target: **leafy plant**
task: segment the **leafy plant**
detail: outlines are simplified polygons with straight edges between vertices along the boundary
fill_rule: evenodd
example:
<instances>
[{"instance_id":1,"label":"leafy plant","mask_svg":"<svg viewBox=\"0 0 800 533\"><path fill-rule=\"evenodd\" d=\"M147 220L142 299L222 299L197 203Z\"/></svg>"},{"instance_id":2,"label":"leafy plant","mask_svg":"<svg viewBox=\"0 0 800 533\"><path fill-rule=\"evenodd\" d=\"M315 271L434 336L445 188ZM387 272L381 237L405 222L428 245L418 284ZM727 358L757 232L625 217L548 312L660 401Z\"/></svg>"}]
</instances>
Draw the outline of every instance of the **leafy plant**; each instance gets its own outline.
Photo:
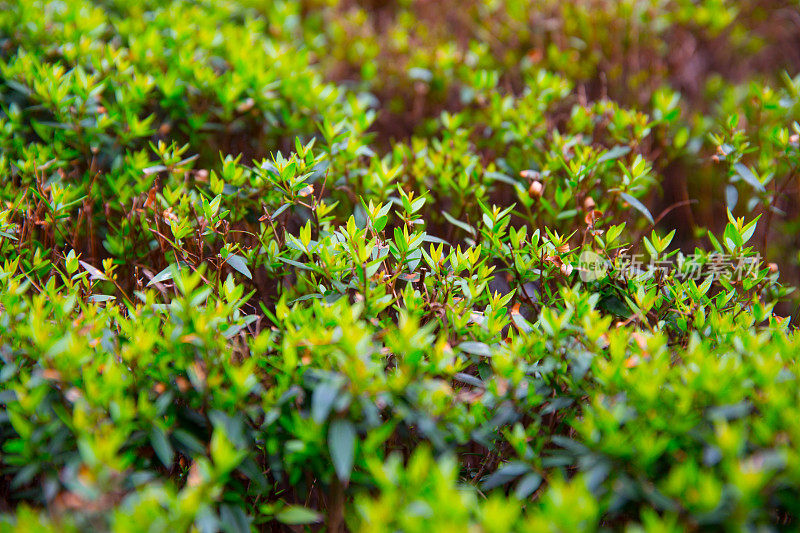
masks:
<instances>
[{"instance_id":1,"label":"leafy plant","mask_svg":"<svg viewBox=\"0 0 800 533\"><path fill-rule=\"evenodd\" d=\"M433 529L524 531L795 529L798 521L798 340L791 315L797 277L796 204L798 78L780 74L793 58L762 62L788 39L762 27L795 10L778 2L671 1L465 2L442 24L426 2L65 0L58 2L0 0L0 522L3 530L414 531ZM719 60L688 85L682 61Z\"/></svg>"}]
</instances>

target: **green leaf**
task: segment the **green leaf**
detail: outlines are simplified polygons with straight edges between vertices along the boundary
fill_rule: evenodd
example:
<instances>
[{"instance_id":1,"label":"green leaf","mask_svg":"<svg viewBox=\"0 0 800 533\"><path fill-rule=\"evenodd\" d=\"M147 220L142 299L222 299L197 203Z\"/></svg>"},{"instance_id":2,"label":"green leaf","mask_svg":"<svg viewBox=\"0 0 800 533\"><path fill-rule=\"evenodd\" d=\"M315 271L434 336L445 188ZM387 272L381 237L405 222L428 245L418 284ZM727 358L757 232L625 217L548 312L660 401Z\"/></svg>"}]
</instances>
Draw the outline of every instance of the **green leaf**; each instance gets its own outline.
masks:
<instances>
[{"instance_id":1,"label":"green leaf","mask_svg":"<svg viewBox=\"0 0 800 533\"><path fill-rule=\"evenodd\" d=\"M491 172L491 171L484 174L486 178L496 181L500 181L510 185L515 186L519 185L518 181L507 175L500 172Z\"/></svg>"},{"instance_id":2,"label":"green leaf","mask_svg":"<svg viewBox=\"0 0 800 533\"><path fill-rule=\"evenodd\" d=\"M355 429L351 421L344 419L337 419L331 423L328 434L328 444L331 457L337 476L344 483L348 483L353 466L355 450Z\"/></svg>"},{"instance_id":3,"label":"green leaf","mask_svg":"<svg viewBox=\"0 0 800 533\"><path fill-rule=\"evenodd\" d=\"M306 264L286 258L282 257L278 257L279 260L290 265L303 270L313 271L313 269Z\"/></svg>"},{"instance_id":4,"label":"green leaf","mask_svg":"<svg viewBox=\"0 0 800 533\"><path fill-rule=\"evenodd\" d=\"M608 229L606 236L606 240L608 244L610 244L617 240L620 235L624 229L626 224L623 223L618 225L612 226Z\"/></svg>"},{"instance_id":5,"label":"green leaf","mask_svg":"<svg viewBox=\"0 0 800 533\"><path fill-rule=\"evenodd\" d=\"M671 243L675 235L676 231L676 230L673 229L670 233L665 236L661 241L660 251L662 252L667 249L667 248Z\"/></svg>"},{"instance_id":6,"label":"green leaf","mask_svg":"<svg viewBox=\"0 0 800 533\"><path fill-rule=\"evenodd\" d=\"M488 476L481 486L482 490L490 490L494 488L505 484L515 479L524 474L530 472L530 466L522 462L511 462L504 465L494 473Z\"/></svg>"},{"instance_id":7,"label":"green leaf","mask_svg":"<svg viewBox=\"0 0 800 533\"><path fill-rule=\"evenodd\" d=\"M220 521L223 530L227 533L249 533L251 529L250 524L251 519L247 516L242 508L226 504L220 506Z\"/></svg>"},{"instance_id":8,"label":"green leaf","mask_svg":"<svg viewBox=\"0 0 800 533\"><path fill-rule=\"evenodd\" d=\"M726 227L724 231L724 237L726 246L731 253L734 249L743 245L743 242L741 236L734 225L729 223Z\"/></svg>"},{"instance_id":9,"label":"green leaf","mask_svg":"<svg viewBox=\"0 0 800 533\"><path fill-rule=\"evenodd\" d=\"M743 245L749 241L753 235L756 229L757 223L761 216L762 215L758 215L755 219L746 225L744 227L741 234L742 242Z\"/></svg>"},{"instance_id":10,"label":"green leaf","mask_svg":"<svg viewBox=\"0 0 800 533\"><path fill-rule=\"evenodd\" d=\"M468 233L474 236L476 235L474 228L466 223L457 219L453 217L445 211L442 211L442 215L444 216L447 221L453 224L462 229Z\"/></svg>"},{"instance_id":11,"label":"green leaf","mask_svg":"<svg viewBox=\"0 0 800 533\"><path fill-rule=\"evenodd\" d=\"M643 204L637 199L629 194L625 193L620 193L620 196L629 204L645 216L650 223L653 224L654 220L652 216L647 207Z\"/></svg>"},{"instance_id":12,"label":"green leaf","mask_svg":"<svg viewBox=\"0 0 800 533\"><path fill-rule=\"evenodd\" d=\"M235 254L232 254L227 257L226 262L233 268L240 273L245 276L249 279L252 279L252 275L250 271L247 266L246 261L243 257Z\"/></svg>"},{"instance_id":13,"label":"green leaf","mask_svg":"<svg viewBox=\"0 0 800 533\"><path fill-rule=\"evenodd\" d=\"M542 482L542 477L537 473L533 472L524 476L516 486L514 494L520 500L527 498L538 489Z\"/></svg>"},{"instance_id":14,"label":"green leaf","mask_svg":"<svg viewBox=\"0 0 800 533\"><path fill-rule=\"evenodd\" d=\"M729 210L732 210L737 205L739 196L738 191L734 185L728 185L726 187L725 193L726 197L726 205Z\"/></svg>"},{"instance_id":15,"label":"green leaf","mask_svg":"<svg viewBox=\"0 0 800 533\"><path fill-rule=\"evenodd\" d=\"M108 279L103 272L91 265L79 259L79 262L84 268L90 274L93 279L107 280Z\"/></svg>"},{"instance_id":16,"label":"green leaf","mask_svg":"<svg viewBox=\"0 0 800 533\"><path fill-rule=\"evenodd\" d=\"M202 454L206 453L206 447L199 439L187 431L182 429L177 429L173 432L173 436L183 447L184 451L187 451L191 454Z\"/></svg>"},{"instance_id":17,"label":"green leaf","mask_svg":"<svg viewBox=\"0 0 800 533\"><path fill-rule=\"evenodd\" d=\"M286 203L282 205L273 213L272 212L271 219L273 220L277 219L280 214L281 214L293 204L288 203Z\"/></svg>"},{"instance_id":18,"label":"green leaf","mask_svg":"<svg viewBox=\"0 0 800 533\"><path fill-rule=\"evenodd\" d=\"M459 344L458 348L464 352L475 355L486 357L490 357L492 354L490 348L487 344L480 342L470 341L466 341Z\"/></svg>"},{"instance_id":19,"label":"green leaf","mask_svg":"<svg viewBox=\"0 0 800 533\"><path fill-rule=\"evenodd\" d=\"M741 163L736 163L734 166L736 173L745 181L757 190L761 192L765 191L765 187L750 169L745 165Z\"/></svg>"},{"instance_id":20,"label":"green leaf","mask_svg":"<svg viewBox=\"0 0 800 533\"><path fill-rule=\"evenodd\" d=\"M181 268L188 267L188 263L182 261L173 265L170 265L153 277L147 285L148 287L161 282L167 281L173 278L175 272L180 270Z\"/></svg>"},{"instance_id":21,"label":"green leaf","mask_svg":"<svg viewBox=\"0 0 800 533\"><path fill-rule=\"evenodd\" d=\"M87 301L95 303L107 302L116 299L116 297L112 295L96 294L97 295L92 295L87 298Z\"/></svg>"},{"instance_id":22,"label":"green leaf","mask_svg":"<svg viewBox=\"0 0 800 533\"><path fill-rule=\"evenodd\" d=\"M615 146L606 152L598 158L597 163L602 163L611 160L617 159L623 156L628 154L631 150L631 148L627 146Z\"/></svg>"},{"instance_id":23,"label":"green leaf","mask_svg":"<svg viewBox=\"0 0 800 533\"><path fill-rule=\"evenodd\" d=\"M151 279L147 286L151 286L151 285L172 279L173 275L172 267L168 265L168 267L164 269Z\"/></svg>"},{"instance_id":24,"label":"green leaf","mask_svg":"<svg viewBox=\"0 0 800 533\"><path fill-rule=\"evenodd\" d=\"M314 390L312 396L311 416L314 421L321 424L327 419L331 409L337 397L339 389L339 385L331 382L322 382Z\"/></svg>"},{"instance_id":25,"label":"green leaf","mask_svg":"<svg viewBox=\"0 0 800 533\"><path fill-rule=\"evenodd\" d=\"M478 378L472 375L461 372L454 374L453 378L458 381L474 386L484 388L486 387L485 383Z\"/></svg>"},{"instance_id":26,"label":"green leaf","mask_svg":"<svg viewBox=\"0 0 800 533\"><path fill-rule=\"evenodd\" d=\"M153 426L150 433L150 441L157 456L165 467L170 468L173 463L174 451L168 437L164 431L157 426Z\"/></svg>"},{"instance_id":27,"label":"green leaf","mask_svg":"<svg viewBox=\"0 0 800 533\"><path fill-rule=\"evenodd\" d=\"M301 506L289 506L276 514L276 519L280 522L287 525L297 525L318 523L322 521L322 515L315 511Z\"/></svg>"}]
</instances>

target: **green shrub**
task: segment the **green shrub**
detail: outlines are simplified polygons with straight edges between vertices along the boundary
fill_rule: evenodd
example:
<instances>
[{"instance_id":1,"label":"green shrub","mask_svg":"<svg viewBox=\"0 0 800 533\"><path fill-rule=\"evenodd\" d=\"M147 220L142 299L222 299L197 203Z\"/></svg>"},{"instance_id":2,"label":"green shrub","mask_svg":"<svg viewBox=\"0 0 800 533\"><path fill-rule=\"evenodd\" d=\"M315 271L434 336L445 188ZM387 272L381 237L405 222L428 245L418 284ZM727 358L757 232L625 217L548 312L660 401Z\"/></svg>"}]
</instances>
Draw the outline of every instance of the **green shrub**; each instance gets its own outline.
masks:
<instances>
[{"instance_id":1,"label":"green shrub","mask_svg":"<svg viewBox=\"0 0 800 533\"><path fill-rule=\"evenodd\" d=\"M798 80L767 69L749 71L744 83L722 64L688 89L675 66L674 40L690 34L711 57L768 53L783 42L759 26L785 10L780 2L469 2L445 24L436 24L425 2L313 2L72 0L27 2L0 0L0 528L4 530L183 530L523 531L795 529L800 511L798 342L791 318L798 214L789 194L796 184Z\"/></svg>"}]
</instances>

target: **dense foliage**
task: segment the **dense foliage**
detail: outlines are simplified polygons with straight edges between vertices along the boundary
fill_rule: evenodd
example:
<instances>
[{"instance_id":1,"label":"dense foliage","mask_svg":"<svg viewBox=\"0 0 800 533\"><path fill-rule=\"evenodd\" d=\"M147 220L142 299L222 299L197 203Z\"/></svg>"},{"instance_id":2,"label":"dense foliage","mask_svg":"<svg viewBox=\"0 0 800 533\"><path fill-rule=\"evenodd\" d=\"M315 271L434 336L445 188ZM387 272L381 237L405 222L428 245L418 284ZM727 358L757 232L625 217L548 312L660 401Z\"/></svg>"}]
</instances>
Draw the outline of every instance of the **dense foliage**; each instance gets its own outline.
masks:
<instances>
[{"instance_id":1,"label":"dense foliage","mask_svg":"<svg viewBox=\"0 0 800 533\"><path fill-rule=\"evenodd\" d=\"M800 163L800 10L795 2L772 0L377 1L325 0L0 0L0 531L227 531L273 530L390 531L796 530L800 521L800 338L793 330L794 284L800 280L798 182Z\"/></svg>"}]
</instances>

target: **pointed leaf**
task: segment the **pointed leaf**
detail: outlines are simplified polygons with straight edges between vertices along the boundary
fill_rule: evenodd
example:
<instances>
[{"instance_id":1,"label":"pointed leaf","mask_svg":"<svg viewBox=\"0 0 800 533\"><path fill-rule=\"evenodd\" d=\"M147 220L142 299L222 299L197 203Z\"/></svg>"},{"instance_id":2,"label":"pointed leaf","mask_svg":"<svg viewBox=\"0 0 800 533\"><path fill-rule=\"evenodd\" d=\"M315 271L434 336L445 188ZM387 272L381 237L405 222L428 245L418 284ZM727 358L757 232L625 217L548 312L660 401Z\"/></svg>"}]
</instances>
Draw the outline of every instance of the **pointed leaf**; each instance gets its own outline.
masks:
<instances>
[{"instance_id":1,"label":"pointed leaf","mask_svg":"<svg viewBox=\"0 0 800 533\"><path fill-rule=\"evenodd\" d=\"M344 483L348 483L353 466L355 451L355 439L356 435L354 426L349 420L343 419L337 419L331 423L328 434L328 440L329 450L337 476Z\"/></svg>"},{"instance_id":2,"label":"pointed leaf","mask_svg":"<svg viewBox=\"0 0 800 533\"><path fill-rule=\"evenodd\" d=\"M487 344L480 342L470 341L466 341L459 344L458 348L467 353L487 357L491 357L491 352L490 348Z\"/></svg>"},{"instance_id":3,"label":"pointed leaf","mask_svg":"<svg viewBox=\"0 0 800 533\"><path fill-rule=\"evenodd\" d=\"M242 508L226 504L221 505L220 520L224 533L248 533L251 531L250 524L251 519L247 515Z\"/></svg>"},{"instance_id":4,"label":"pointed leaf","mask_svg":"<svg viewBox=\"0 0 800 533\"><path fill-rule=\"evenodd\" d=\"M449 214L445 211L442 211L442 214L448 222L455 225L470 234L474 236L475 234L475 229L468 224L455 218Z\"/></svg>"},{"instance_id":5,"label":"pointed leaf","mask_svg":"<svg viewBox=\"0 0 800 533\"><path fill-rule=\"evenodd\" d=\"M148 286L165 281L167 281L173 278L176 269L179 270L189 264L182 261L173 265L170 265L153 277L147 285Z\"/></svg>"},{"instance_id":6,"label":"pointed leaf","mask_svg":"<svg viewBox=\"0 0 800 533\"><path fill-rule=\"evenodd\" d=\"M617 159L629 153L631 150L629 146L617 146L612 148L606 152L598 158L597 163L602 163L606 161Z\"/></svg>"},{"instance_id":7,"label":"pointed leaf","mask_svg":"<svg viewBox=\"0 0 800 533\"><path fill-rule=\"evenodd\" d=\"M164 466L168 468L172 466L174 454L174 451L167 435L161 428L154 426L150 433L150 441L156 454Z\"/></svg>"},{"instance_id":8,"label":"pointed leaf","mask_svg":"<svg viewBox=\"0 0 800 533\"><path fill-rule=\"evenodd\" d=\"M339 388L338 384L330 382L323 382L316 387L313 392L312 397L311 415L313 420L321 425L327 418L337 397Z\"/></svg>"},{"instance_id":9,"label":"pointed leaf","mask_svg":"<svg viewBox=\"0 0 800 533\"><path fill-rule=\"evenodd\" d=\"M651 214L645 205L643 204L637 199L629 194L625 193L620 193L620 196L629 204L645 216L650 223L653 224L654 220Z\"/></svg>"},{"instance_id":10,"label":"pointed leaf","mask_svg":"<svg viewBox=\"0 0 800 533\"><path fill-rule=\"evenodd\" d=\"M728 185L726 187L725 196L726 194L726 204L728 209L730 210L734 209L738 202L739 194L738 196L738 191L734 185Z\"/></svg>"},{"instance_id":11,"label":"pointed leaf","mask_svg":"<svg viewBox=\"0 0 800 533\"><path fill-rule=\"evenodd\" d=\"M317 523L322 522L322 516L314 510L299 506L289 506L276 514L276 519L283 524L292 525L299 525Z\"/></svg>"},{"instance_id":12,"label":"pointed leaf","mask_svg":"<svg viewBox=\"0 0 800 533\"><path fill-rule=\"evenodd\" d=\"M514 494L519 499L525 499L538 489L542 482L542 477L537 473L533 472L533 473L528 474L521 479L517 485Z\"/></svg>"},{"instance_id":13,"label":"pointed leaf","mask_svg":"<svg viewBox=\"0 0 800 533\"><path fill-rule=\"evenodd\" d=\"M91 277L94 279L106 280L108 279L103 272L91 265L79 259L79 263L83 266L86 271L90 273Z\"/></svg>"},{"instance_id":14,"label":"pointed leaf","mask_svg":"<svg viewBox=\"0 0 800 533\"><path fill-rule=\"evenodd\" d=\"M750 169L745 165L741 163L736 163L734 166L736 173L745 181L757 190L762 192L765 191L765 187Z\"/></svg>"},{"instance_id":15,"label":"pointed leaf","mask_svg":"<svg viewBox=\"0 0 800 533\"><path fill-rule=\"evenodd\" d=\"M243 257L235 254L232 254L227 257L226 262L233 268L240 273L245 276L249 279L252 279L252 275L247 266L246 261Z\"/></svg>"},{"instance_id":16,"label":"pointed leaf","mask_svg":"<svg viewBox=\"0 0 800 533\"><path fill-rule=\"evenodd\" d=\"M530 466L522 462L510 462L502 466L495 472L487 477L481 487L484 490L490 490L494 488L505 484L515 479L524 474L530 472Z\"/></svg>"}]
</instances>

